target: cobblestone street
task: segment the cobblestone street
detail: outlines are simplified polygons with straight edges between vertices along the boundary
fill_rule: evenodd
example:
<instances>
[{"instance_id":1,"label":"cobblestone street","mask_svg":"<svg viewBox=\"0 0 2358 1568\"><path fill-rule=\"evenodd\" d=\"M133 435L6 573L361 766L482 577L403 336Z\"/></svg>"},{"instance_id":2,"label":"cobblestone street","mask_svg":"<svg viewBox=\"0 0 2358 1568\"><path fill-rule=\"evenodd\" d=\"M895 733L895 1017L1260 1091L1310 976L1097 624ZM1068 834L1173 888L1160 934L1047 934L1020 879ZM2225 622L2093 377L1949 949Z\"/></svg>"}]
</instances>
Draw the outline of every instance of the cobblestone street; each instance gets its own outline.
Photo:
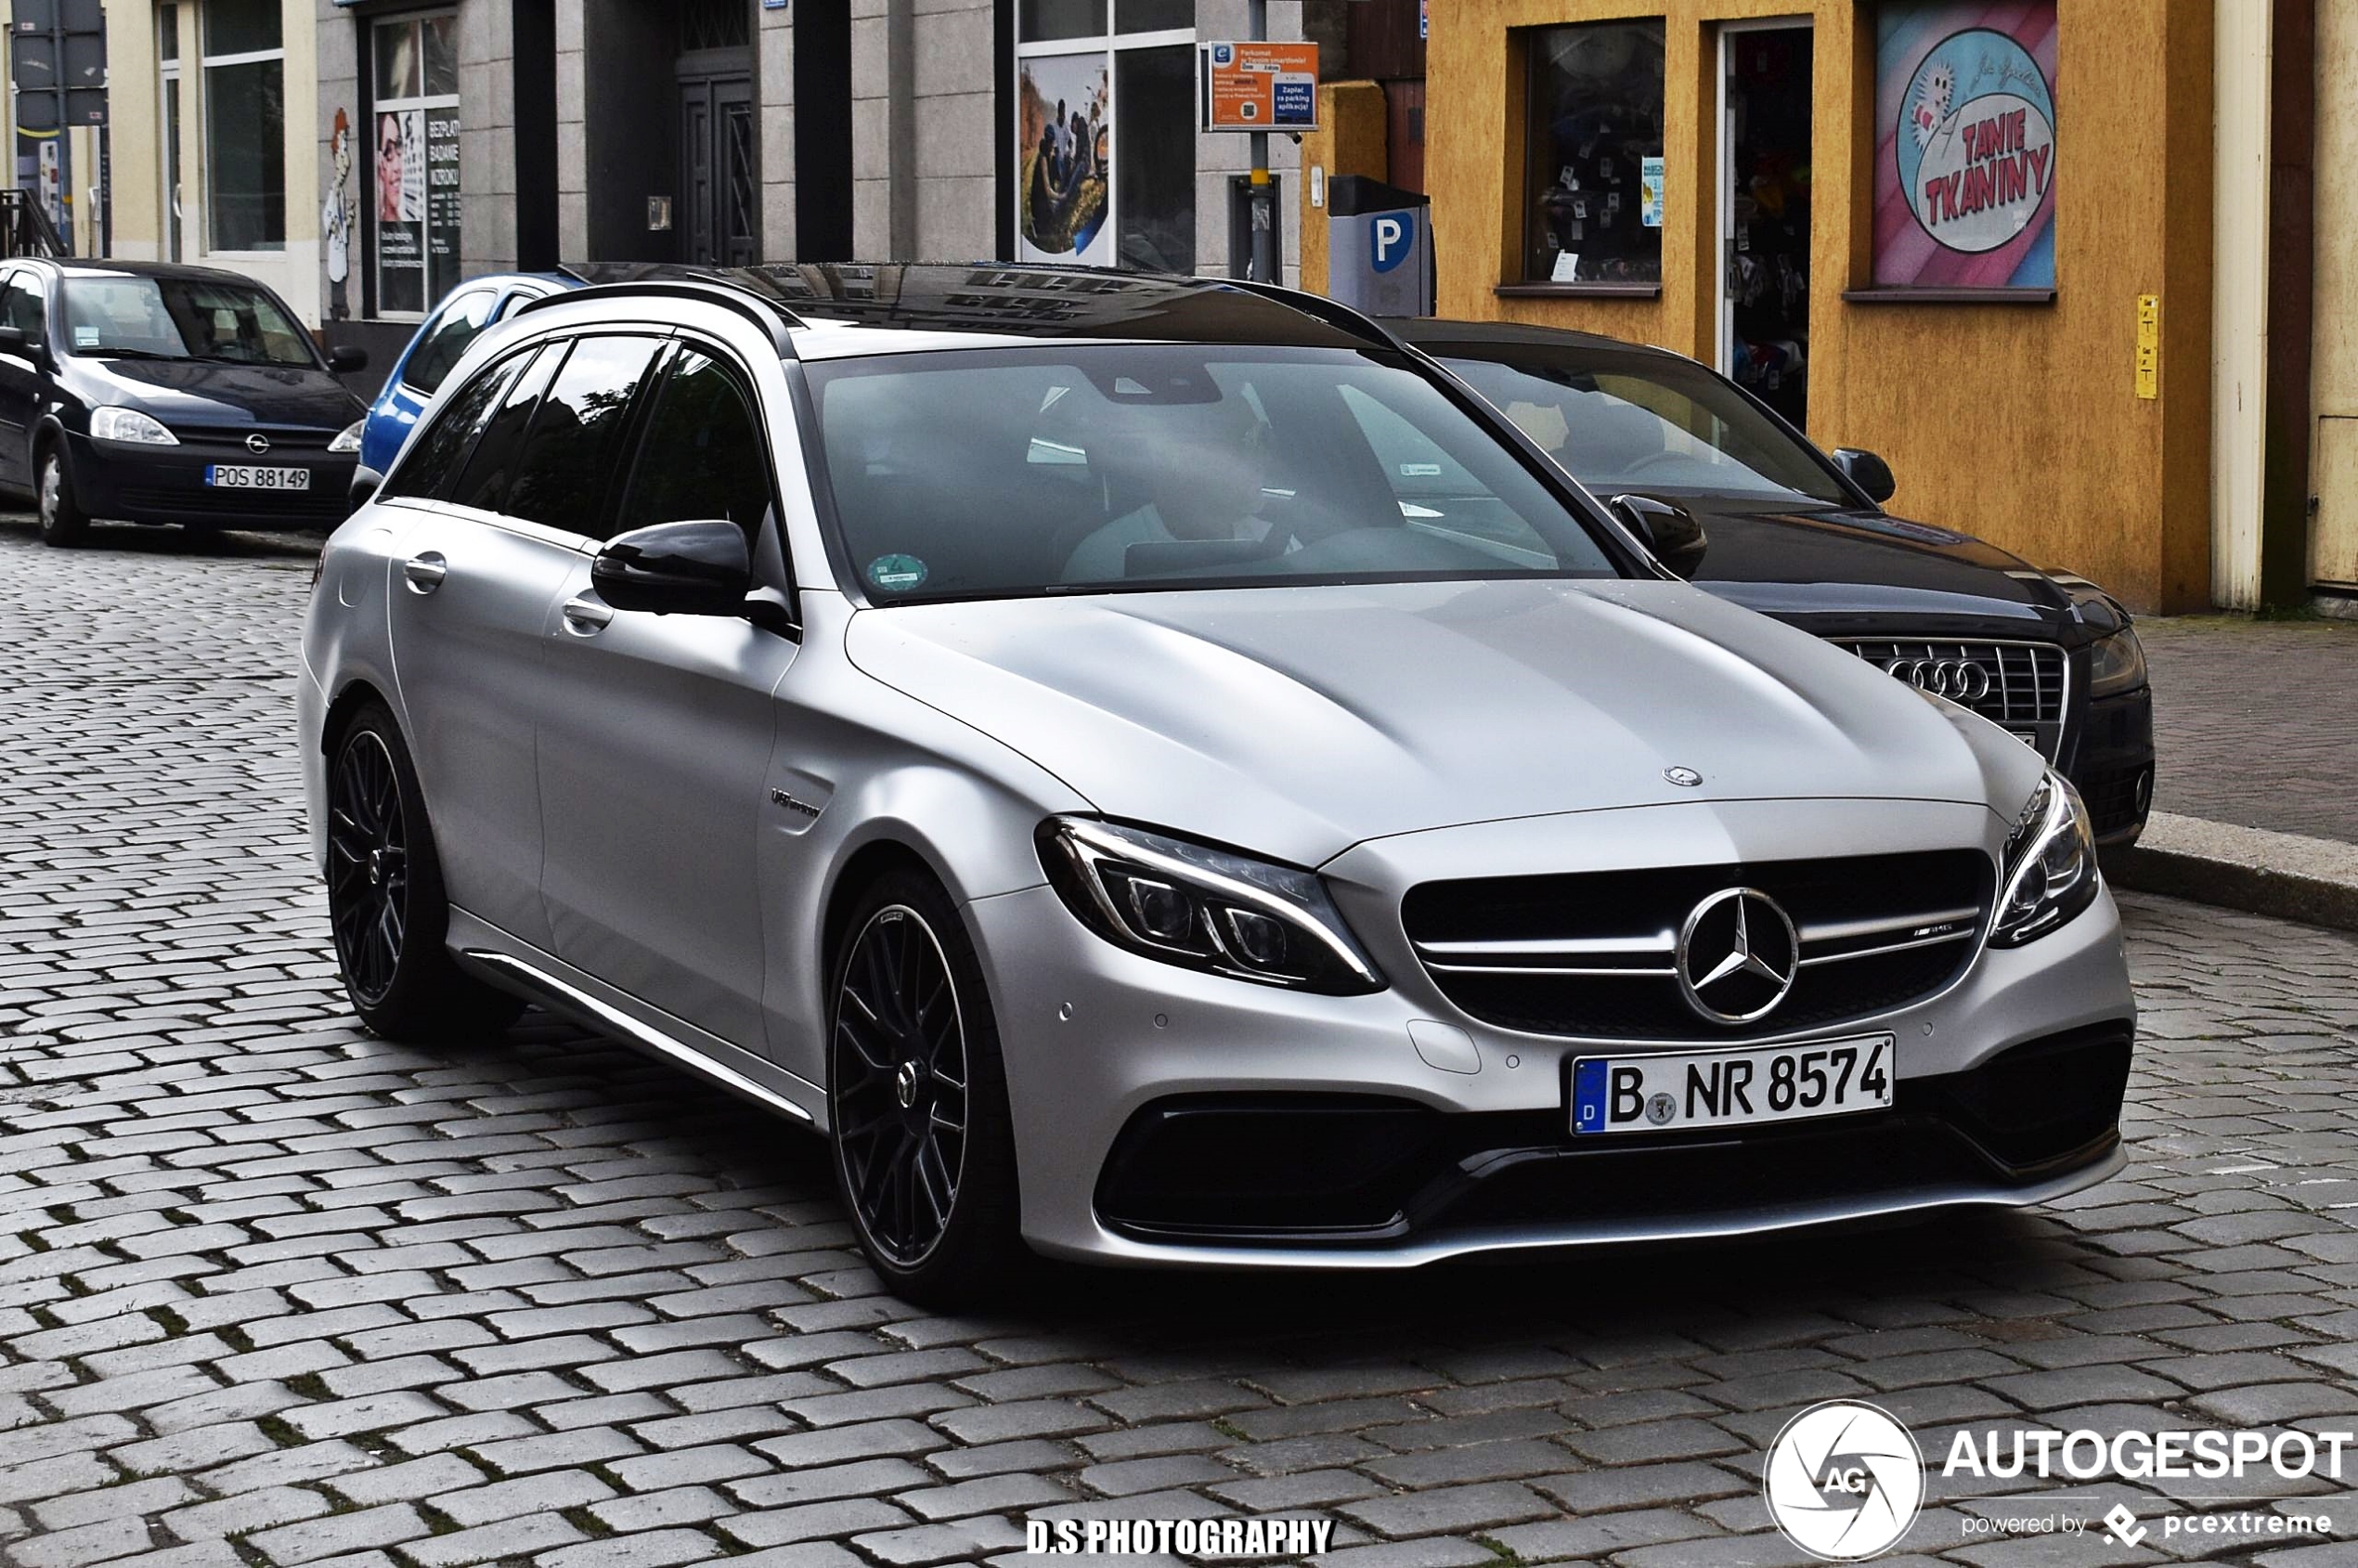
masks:
<instances>
[{"instance_id":1,"label":"cobblestone street","mask_svg":"<svg viewBox=\"0 0 2358 1568\"><path fill-rule=\"evenodd\" d=\"M1762 1448L1796 1410L1827 1396L1872 1397L1911 1425L1936 1462L1960 1426L2351 1428L2358 1411L2358 938L2156 899L2124 896L2144 1017L2125 1174L2055 1212L1976 1215L1903 1230L1338 1280L1048 1273L1030 1307L985 1320L923 1315L878 1292L837 1212L821 1146L686 1077L533 1015L496 1046L395 1048L359 1031L335 986L321 896L305 860L292 718L295 642L317 542L98 529L90 551L48 551L13 517L0 527L0 1555L11 1567L535 1563L562 1568L693 1563L897 1568L1019 1555L1026 1518L1264 1514L1332 1518L1336 1568L1472 1568L1562 1559L1643 1568L1809 1562L1770 1528L1757 1483ZM2121 1500L2142 1518L2241 1503L2335 1515L2336 1544L1988 1534L1974 1523L2028 1509L2002 1482L1944 1482L1936 1468L1908 1552L1987 1568L2052 1562L2358 1563L2358 1497L2328 1484L2185 1484L2183 1502L2115 1483L2041 1505L2091 1522Z\"/></svg>"}]
</instances>

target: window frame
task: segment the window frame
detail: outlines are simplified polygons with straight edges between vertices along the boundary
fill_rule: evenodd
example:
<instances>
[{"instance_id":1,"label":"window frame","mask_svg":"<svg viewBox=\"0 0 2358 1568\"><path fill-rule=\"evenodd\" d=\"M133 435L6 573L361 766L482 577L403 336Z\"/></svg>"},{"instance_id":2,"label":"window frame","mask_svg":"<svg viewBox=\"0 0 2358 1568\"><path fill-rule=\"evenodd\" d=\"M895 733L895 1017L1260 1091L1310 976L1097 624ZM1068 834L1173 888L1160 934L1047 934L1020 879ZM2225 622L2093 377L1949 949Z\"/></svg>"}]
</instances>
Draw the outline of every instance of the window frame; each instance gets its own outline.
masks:
<instances>
[{"instance_id":1,"label":"window frame","mask_svg":"<svg viewBox=\"0 0 2358 1568\"><path fill-rule=\"evenodd\" d=\"M365 245L365 293L373 319L421 323L434 315L441 302L432 287L433 193L429 180L424 215L421 220L421 305L416 310L386 308L381 279L381 247L384 222L377 215L378 123L382 113L417 111L422 115L441 110L456 113L464 131L463 94L429 94L424 91L423 24L438 18L457 19L457 8L444 5L357 18L365 44L359 52L360 84L365 92L366 156L359 203L368 219L360 234ZM413 28L420 42L420 93L416 96L380 99L377 95L380 33L392 25ZM455 292L466 279L455 278L445 292ZM464 198L463 160L460 165L460 193ZM421 137L421 156L430 142ZM462 216L460 243L464 244Z\"/></svg>"},{"instance_id":2,"label":"window frame","mask_svg":"<svg viewBox=\"0 0 2358 1568\"><path fill-rule=\"evenodd\" d=\"M655 344L616 435L615 471L627 460L634 464L651 400L648 393L669 363L676 330L643 322L601 321L551 332L517 348L562 346L565 354L539 392L533 413L518 438L520 452L528 450L548 393L570 363L572 355L581 343L601 337L633 338ZM618 511L624 490L615 487L610 472L605 494L592 532L563 528L504 511L494 513L447 503L470 515L494 519L501 525L564 542L591 555L598 553L615 534L610 525ZM469 444L468 461L472 461L474 445Z\"/></svg>"},{"instance_id":3,"label":"window frame","mask_svg":"<svg viewBox=\"0 0 2358 1568\"><path fill-rule=\"evenodd\" d=\"M1512 229L1518 248L1509 265L1501 268L1500 293L1587 294L1659 297L1662 290L1663 236L1669 226L1667 214L1656 229L1653 280L1597 279L1561 281L1537 275L1534 229L1536 214L1538 146L1543 113L1538 87L1545 43L1552 35L1609 28L1652 27L1660 31L1664 64L1657 95L1662 98L1661 158L1668 154L1668 19L1664 14L1634 14L1516 28L1510 34L1509 68L1515 77L1512 93L1521 123L1511 162L1517 216ZM1632 227L1643 227L1638 203L1632 203L1626 216ZM1628 182L1634 188L1640 183L1641 166Z\"/></svg>"},{"instance_id":4,"label":"window frame","mask_svg":"<svg viewBox=\"0 0 2358 1568\"><path fill-rule=\"evenodd\" d=\"M218 162L214 138L213 101L214 70L273 62L279 66L281 115L279 129L282 182L285 178L287 123L284 116L287 65L283 12L279 14L279 40L277 47L216 55L207 52L207 21L213 0L204 0L196 19L201 151L204 166L201 255L233 258L283 258L288 253L290 221L286 208L287 193L282 194L277 242L257 248L230 249L217 246ZM185 61L175 61L175 66L185 71Z\"/></svg>"},{"instance_id":5,"label":"window frame","mask_svg":"<svg viewBox=\"0 0 2358 1568\"><path fill-rule=\"evenodd\" d=\"M1010 144L1016 162L1000 175L1014 189L1018 208L1023 200L1022 72L1028 59L1095 56L1102 61L1107 85L1107 124L1114 140L1109 149L1107 208L1102 232L1110 239L1110 266L1121 267L1121 184L1119 175L1122 134L1118 55L1138 49L1184 45L1192 54L1201 30L1198 27L1125 32L1118 30L1119 0L1106 0L1104 32L1028 40L1023 35L1020 4L1015 7L1014 40L1006 93ZM1021 218L1017 216L1014 242L1018 257L1023 247ZM1186 129L1191 141L1199 134L1192 122ZM1197 241L1198 256L1203 238L1198 232ZM1198 257L1187 258L1190 268ZM1017 261L1014 265L1043 265Z\"/></svg>"}]
</instances>

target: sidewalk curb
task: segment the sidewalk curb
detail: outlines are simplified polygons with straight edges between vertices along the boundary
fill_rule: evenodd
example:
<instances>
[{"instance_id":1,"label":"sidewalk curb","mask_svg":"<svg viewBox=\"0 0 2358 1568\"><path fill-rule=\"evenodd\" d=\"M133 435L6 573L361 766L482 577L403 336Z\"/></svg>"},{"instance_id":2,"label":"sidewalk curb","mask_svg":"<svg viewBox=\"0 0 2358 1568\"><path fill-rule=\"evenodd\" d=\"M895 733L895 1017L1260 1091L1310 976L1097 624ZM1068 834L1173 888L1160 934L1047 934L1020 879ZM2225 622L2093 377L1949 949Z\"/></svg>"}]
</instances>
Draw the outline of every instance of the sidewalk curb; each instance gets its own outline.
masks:
<instances>
[{"instance_id":1,"label":"sidewalk curb","mask_svg":"<svg viewBox=\"0 0 2358 1568\"><path fill-rule=\"evenodd\" d=\"M2103 871L2118 887L2176 897L2316 926L2358 932L2358 845L2215 823L2157 811L2136 846L2104 850Z\"/></svg>"}]
</instances>

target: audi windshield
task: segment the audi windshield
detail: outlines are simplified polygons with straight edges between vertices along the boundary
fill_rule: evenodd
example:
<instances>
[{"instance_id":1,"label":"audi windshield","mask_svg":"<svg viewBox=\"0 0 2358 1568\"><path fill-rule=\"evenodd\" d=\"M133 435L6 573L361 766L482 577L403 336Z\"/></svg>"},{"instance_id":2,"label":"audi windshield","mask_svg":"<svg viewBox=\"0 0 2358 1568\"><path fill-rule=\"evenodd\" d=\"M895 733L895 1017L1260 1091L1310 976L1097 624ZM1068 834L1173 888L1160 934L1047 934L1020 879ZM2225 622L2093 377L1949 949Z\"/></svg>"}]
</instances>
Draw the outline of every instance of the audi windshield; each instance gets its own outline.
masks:
<instances>
[{"instance_id":1,"label":"audi windshield","mask_svg":"<svg viewBox=\"0 0 2358 1568\"><path fill-rule=\"evenodd\" d=\"M1853 506L1853 499L1811 451L1745 398L1702 368L1660 355L1515 345L1511 363L1445 355L1445 361L1586 486L1600 493L1635 490L1653 495L1707 495L1770 499L1781 504Z\"/></svg>"},{"instance_id":2,"label":"audi windshield","mask_svg":"<svg viewBox=\"0 0 2358 1568\"><path fill-rule=\"evenodd\" d=\"M1554 491L1422 372L1334 349L1215 349L1173 344L981 350L837 360L810 366L840 544L864 591L878 603L1123 590L1617 575L1611 557Z\"/></svg>"}]
</instances>

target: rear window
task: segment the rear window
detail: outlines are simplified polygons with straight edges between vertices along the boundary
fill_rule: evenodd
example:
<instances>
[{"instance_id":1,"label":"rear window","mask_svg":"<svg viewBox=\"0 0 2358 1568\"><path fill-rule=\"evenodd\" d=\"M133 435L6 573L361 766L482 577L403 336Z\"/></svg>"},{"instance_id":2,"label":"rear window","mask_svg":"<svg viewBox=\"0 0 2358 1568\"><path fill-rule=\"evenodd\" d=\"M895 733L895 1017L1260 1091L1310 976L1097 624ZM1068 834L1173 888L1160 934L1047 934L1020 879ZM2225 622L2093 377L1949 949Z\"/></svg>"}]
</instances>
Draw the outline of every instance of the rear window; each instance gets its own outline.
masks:
<instances>
[{"instance_id":1,"label":"rear window","mask_svg":"<svg viewBox=\"0 0 2358 1568\"><path fill-rule=\"evenodd\" d=\"M1383 357L1335 350L1147 344L1000 349L843 360L810 366L840 544L864 590L881 602L1124 590L1614 575L1609 556L1553 490L1422 373Z\"/></svg>"}]
</instances>

